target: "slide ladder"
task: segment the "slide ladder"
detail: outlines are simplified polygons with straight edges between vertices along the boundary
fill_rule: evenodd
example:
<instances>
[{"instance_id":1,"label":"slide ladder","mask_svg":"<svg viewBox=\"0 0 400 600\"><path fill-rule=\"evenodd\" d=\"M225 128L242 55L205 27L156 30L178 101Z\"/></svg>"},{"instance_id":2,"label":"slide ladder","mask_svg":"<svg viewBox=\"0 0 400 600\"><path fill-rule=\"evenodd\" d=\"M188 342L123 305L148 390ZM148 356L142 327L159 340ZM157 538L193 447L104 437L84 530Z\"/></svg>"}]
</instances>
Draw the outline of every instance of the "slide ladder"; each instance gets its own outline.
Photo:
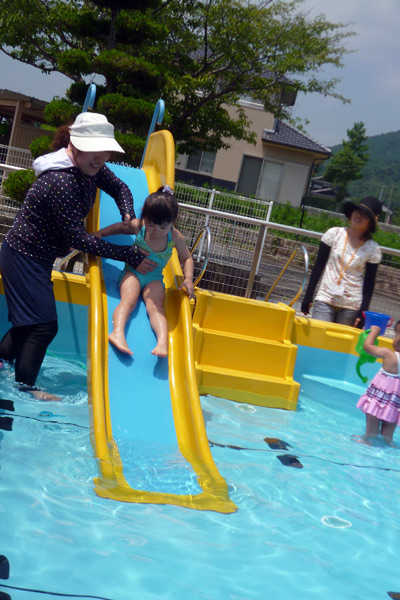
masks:
<instances>
[{"instance_id":1,"label":"slide ladder","mask_svg":"<svg viewBox=\"0 0 400 600\"><path fill-rule=\"evenodd\" d=\"M220 293L197 290L196 295L197 300L193 318L195 359L197 378L200 393L212 395L240 402L247 402L255 405L292 410L296 409L300 385L293 378L297 350L297 346L291 342L295 314L295 310L282 303L275 304L241 298Z\"/></svg>"}]
</instances>

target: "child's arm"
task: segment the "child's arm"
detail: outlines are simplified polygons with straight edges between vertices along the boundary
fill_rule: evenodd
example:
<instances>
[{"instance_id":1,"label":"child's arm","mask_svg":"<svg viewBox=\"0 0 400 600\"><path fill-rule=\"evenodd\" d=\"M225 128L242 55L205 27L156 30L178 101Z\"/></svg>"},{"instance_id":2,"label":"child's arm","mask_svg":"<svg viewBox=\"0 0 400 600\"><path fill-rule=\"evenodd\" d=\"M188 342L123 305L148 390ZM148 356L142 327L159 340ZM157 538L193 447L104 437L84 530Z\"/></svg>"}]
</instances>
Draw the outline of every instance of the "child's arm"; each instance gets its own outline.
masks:
<instances>
[{"instance_id":1,"label":"child's arm","mask_svg":"<svg viewBox=\"0 0 400 600\"><path fill-rule=\"evenodd\" d=\"M138 233L140 226L140 219L133 219L126 222L118 222L105 227L101 229L94 233L94 235L101 238L114 235L123 234L129 235Z\"/></svg>"},{"instance_id":2,"label":"child's arm","mask_svg":"<svg viewBox=\"0 0 400 600\"><path fill-rule=\"evenodd\" d=\"M194 297L193 275L194 265L192 256L187 246L184 237L178 230L174 229L172 231L172 240L173 240L180 259L183 265L184 280L179 289L185 288L187 294L190 299Z\"/></svg>"},{"instance_id":3,"label":"child's arm","mask_svg":"<svg viewBox=\"0 0 400 600\"><path fill-rule=\"evenodd\" d=\"M376 356L376 358L380 358L385 359L390 358L395 353L388 348L380 348L379 346L375 346L374 342L380 333L382 329L376 325L372 325L371 330L367 336L367 338L364 343L363 347L365 351L372 356Z\"/></svg>"}]
</instances>

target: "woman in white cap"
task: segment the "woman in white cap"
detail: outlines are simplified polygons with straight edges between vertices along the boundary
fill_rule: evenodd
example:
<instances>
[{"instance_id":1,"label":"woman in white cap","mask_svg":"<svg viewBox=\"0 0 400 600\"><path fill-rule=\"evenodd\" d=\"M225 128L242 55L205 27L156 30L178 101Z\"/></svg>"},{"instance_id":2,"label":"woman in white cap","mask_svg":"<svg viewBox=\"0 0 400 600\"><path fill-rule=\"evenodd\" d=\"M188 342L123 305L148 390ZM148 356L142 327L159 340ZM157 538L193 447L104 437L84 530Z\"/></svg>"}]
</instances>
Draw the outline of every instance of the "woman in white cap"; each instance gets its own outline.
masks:
<instances>
[{"instance_id":1,"label":"woman in white cap","mask_svg":"<svg viewBox=\"0 0 400 600\"><path fill-rule=\"evenodd\" d=\"M104 164L109 160L111 152L125 152L114 138L114 128L104 115L86 112L79 115L70 128L70 139L68 147L40 157L34 161L33 166L37 179L28 191L23 204L1 247L0 254L0 267L8 309L8 316L12 326L0 342L0 359L15 364L15 379L22 389L35 390L35 383L48 346L58 331L56 307L51 278L53 263L57 257L64 256L73 248L92 254L126 262L139 272L146 273L154 268L155 264L145 257L146 253L131 245L115 245L86 232L84 220L95 202L97 187L114 198L124 221L135 217L132 195L128 187ZM46 395L35 393L39 398Z\"/></svg>"},{"instance_id":2,"label":"woman in white cap","mask_svg":"<svg viewBox=\"0 0 400 600\"><path fill-rule=\"evenodd\" d=\"M345 203L343 210L349 221L349 227L332 227L321 238L318 253L301 307L303 313L308 314L312 304L315 289L321 276L322 280L317 293L311 317L324 321L334 322L356 327L362 327L364 321L363 312L368 310L374 288L377 269L382 257L380 246L373 240L371 233L375 232L378 220L383 208L379 200L372 196L364 197L357 205L350 201Z\"/></svg>"}]
</instances>

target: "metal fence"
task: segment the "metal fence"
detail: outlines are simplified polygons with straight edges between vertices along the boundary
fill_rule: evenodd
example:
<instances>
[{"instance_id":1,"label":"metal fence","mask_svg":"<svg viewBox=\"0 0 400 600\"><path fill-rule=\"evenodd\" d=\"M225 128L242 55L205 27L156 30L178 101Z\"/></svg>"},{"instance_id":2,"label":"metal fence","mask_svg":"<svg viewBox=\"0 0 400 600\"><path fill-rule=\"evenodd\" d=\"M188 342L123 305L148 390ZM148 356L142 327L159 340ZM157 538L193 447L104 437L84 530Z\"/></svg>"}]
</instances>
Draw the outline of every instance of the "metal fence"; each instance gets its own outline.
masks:
<instances>
[{"instance_id":1,"label":"metal fence","mask_svg":"<svg viewBox=\"0 0 400 600\"><path fill-rule=\"evenodd\" d=\"M7 169L14 170L14 167L21 169L26 169L31 168L33 159L32 155L30 150L12 147L5 145L0 145L0 175L2 175L2 171Z\"/></svg>"},{"instance_id":2,"label":"metal fence","mask_svg":"<svg viewBox=\"0 0 400 600\"><path fill-rule=\"evenodd\" d=\"M0 244L11 226L20 206L19 203L12 200L4 194L2 187L2 183L7 176L9 172L31 168L33 159L31 152L29 150L12 147L0 144Z\"/></svg>"},{"instance_id":3,"label":"metal fence","mask_svg":"<svg viewBox=\"0 0 400 600\"><path fill-rule=\"evenodd\" d=\"M189 248L193 246L201 230L208 225L212 236L211 251L205 273L199 284L201 288L256 299L264 299L295 249L304 245L308 251L311 269L316 256L321 233L275 223L270 219L273 203L176 182L175 191L180 207L177 227L185 235ZM376 286L370 309L392 315L397 319L400 315L400 307L397 300L400 296L400 251L382 247L383 259L378 271ZM298 252L270 296L268 301L289 303L296 295L303 282L304 274L304 255ZM18 169L30 167L33 161L30 151L0 146L0 169ZM0 244L4 238L19 208L19 204L0 194ZM195 276L200 271L204 257L204 245L200 242L195 249ZM299 313L301 299L293 305Z\"/></svg>"},{"instance_id":4,"label":"metal fence","mask_svg":"<svg viewBox=\"0 0 400 600\"><path fill-rule=\"evenodd\" d=\"M295 249L305 245L309 255L311 270L317 253L319 241L324 234L271 222L272 203L260 201L222 192L177 183L175 190L180 208L177 227L185 235L188 245L192 246L202 228L208 225L212 236L211 252L205 273L199 285L203 289L263 300ZM400 305L398 300L400 291L400 251L382 247L383 257L378 272L374 295L369 310L392 315L395 319L400 318ZM302 253L297 253L269 298L271 302L290 302L296 295L303 282L304 270L304 258ZM200 268L204 257L200 244L195 252L195 275ZM300 313L301 298L292 306Z\"/></svg>"}]
</instances>

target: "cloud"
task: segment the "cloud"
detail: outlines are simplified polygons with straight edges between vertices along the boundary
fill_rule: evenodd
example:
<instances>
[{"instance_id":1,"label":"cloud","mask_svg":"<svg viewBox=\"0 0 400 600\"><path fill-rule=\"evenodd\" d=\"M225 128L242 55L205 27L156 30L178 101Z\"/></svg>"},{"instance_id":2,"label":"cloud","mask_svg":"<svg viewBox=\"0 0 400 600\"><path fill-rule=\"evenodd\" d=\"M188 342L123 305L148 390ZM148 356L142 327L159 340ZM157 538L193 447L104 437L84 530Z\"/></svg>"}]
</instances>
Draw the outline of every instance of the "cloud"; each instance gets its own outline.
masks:
<instances>
[{"instance_id":1,"label":"cloud","mask_svg":"<svg viewBox=\"0 0 400 600\"><path fill-rule=\"evenodd\" d=\"M294 116L310 119L310 124L307 129L314 139L329 146L340 142L346 135L346 130L352 127L355 121L364 121L369 136L399 129L397 100L400 89L400 71L397 64L400 53L400 4L399 0L306 0L300 5L302 10L310 10L311 18L323 13L330 22L350 24L345 30L354 31L358 34L344 41L345 48L356 51L343 56L344 67L340 69L329 67L325 69L326 76L342 79L335 90L353 101L350 105L343 105L338 101L321 97L316 94L300 97L294 110Z\"/></svg>"}]
</instances>

